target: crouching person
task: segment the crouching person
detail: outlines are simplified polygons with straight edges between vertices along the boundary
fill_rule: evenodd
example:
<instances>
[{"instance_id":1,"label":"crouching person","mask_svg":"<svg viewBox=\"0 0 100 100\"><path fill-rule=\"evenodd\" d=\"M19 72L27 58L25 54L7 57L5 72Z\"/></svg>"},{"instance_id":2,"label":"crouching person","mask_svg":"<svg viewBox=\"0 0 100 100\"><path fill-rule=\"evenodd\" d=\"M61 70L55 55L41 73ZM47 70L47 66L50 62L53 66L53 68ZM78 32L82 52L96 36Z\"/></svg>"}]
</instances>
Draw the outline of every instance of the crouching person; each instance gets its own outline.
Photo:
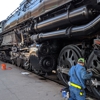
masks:
<instances>
[{"instance_id":1,"label":"crouching person","mask_svg":"<svg viewBox=\"0 0 100 100\"><path fill-rule=\"evenodd\" d=\"M85 100L86 96L85 89L86 85L85 87L85 81L86 79L90 79L92 76L92 72L88 73L90 72L87 72L84 66L85 61L84 58L79 58L77 63L74 67L73 65L69 71L70 80L69 83L70 97L68 100Z\"/></svg>"}]
</instances>

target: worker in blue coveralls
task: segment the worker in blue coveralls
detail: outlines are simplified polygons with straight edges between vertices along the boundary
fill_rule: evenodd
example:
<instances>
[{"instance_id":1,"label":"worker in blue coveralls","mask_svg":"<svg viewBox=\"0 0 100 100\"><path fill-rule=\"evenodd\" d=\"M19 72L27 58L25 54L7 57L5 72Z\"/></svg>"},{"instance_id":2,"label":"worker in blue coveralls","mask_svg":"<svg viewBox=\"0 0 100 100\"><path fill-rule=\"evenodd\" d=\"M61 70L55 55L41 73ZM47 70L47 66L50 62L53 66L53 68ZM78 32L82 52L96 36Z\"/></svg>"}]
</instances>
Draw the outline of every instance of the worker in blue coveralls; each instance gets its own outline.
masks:
<instances>
[{"instance_id":1,"label":"worker in blue coveralls","mask_svg":"<svg viewBox=\"0 0 100 100\"><path fill-rule=\"evenodd\" d=\"M86 79L90 79L92 76L92 72L87 72L84 66L85 62L84 58L80 58L79 57L78 62L75 66L72 66L69 72L70 79L68 83L69 85L70 94L70 98L67 100L85 100L86 95L85 90L86 85L85 87L85 81Z\"/></svg>"}]
</instances>

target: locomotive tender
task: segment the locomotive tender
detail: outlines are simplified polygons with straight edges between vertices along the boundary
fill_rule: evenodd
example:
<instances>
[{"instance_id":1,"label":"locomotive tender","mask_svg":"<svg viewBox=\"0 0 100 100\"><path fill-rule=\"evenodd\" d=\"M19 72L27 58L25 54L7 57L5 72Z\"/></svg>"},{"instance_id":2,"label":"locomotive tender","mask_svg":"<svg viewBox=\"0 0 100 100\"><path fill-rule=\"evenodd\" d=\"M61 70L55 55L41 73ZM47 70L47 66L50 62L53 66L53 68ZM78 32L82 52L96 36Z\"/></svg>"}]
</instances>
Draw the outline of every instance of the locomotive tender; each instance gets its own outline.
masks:
<instances>
[{"instance_id":1,"label":"locomotive tender","mask_svg":"<svg viewBox=\"0 0 100 100\"><path fill-rule=\"evenodd\" d=\"M38 74L49 73L55 70L60 80L66 85L67 85L68 79L68 72L71 66L76 64L78 59L78 58L83 57L85 58L87 63L86 65L87 69L93 69L94 76L92 80L95 84L91 84L91 82L87 85L87 89L91 92L93 92L97 98L100 98L100 0L23 0L19 7L4 20L0 22L0 59L4 61L11 62L11 63L24 68L28 70L32 70L36 73Z\"/></svg>"}]
</instances>

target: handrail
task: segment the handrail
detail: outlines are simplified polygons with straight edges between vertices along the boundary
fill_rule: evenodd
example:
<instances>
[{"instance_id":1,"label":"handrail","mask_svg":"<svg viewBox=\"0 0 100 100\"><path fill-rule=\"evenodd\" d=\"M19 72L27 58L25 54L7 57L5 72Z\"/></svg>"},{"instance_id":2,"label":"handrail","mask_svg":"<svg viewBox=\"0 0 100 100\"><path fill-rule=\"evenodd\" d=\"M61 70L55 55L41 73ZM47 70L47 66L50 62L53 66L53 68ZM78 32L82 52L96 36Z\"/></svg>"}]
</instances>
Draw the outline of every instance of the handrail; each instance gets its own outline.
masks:
<instances>
[{"instance_id":1,"label":"handrail","mask_svg":"<svg viewBox=\"0 0 100 100\"><path fill-rule=\"evenodd\" d=\"M12 12L7 18L8 21L20 8L20 6ZM22 5L25 4L26 1L22 3Z\"/></svg>"},{"instance_id":2,"label":"handrail","mask_svg":"<svg viewBox=\"0 0 100 100\"><path fill-rule=\"evenodd\" d=\"M18 11L19 7L13 11L7 18L7 20L11 18L15 13L16 12Z\"/></svg>"}]
</instances>

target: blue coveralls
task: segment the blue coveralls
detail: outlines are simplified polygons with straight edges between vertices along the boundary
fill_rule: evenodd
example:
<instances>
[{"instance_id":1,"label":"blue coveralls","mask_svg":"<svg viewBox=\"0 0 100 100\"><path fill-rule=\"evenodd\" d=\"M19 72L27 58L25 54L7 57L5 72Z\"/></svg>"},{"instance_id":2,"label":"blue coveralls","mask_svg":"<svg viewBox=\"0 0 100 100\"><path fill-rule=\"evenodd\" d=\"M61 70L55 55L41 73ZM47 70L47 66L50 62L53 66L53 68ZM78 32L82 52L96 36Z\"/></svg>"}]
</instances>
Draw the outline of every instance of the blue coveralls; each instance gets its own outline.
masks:
<instances>
[{"instance_id":1,"label":"blue coveralls","mask_svg":"<svg viewBox=\"0 0 100 100\"><path fill-rule=\"evenodd\" d=\"M84 66L82 66L79 64L75 65L77 66L72 66L69 72L70 79L70 83L71 82L80 86L83 88L83 94L81 97L80 93L80 89L76 88L72 86L69 87L70 92L70 96L69 100L85 100L86 94L84 88L85 90L85 81L86 79L90 79L92 76L92 72L90 73L87 72ZM75 72L76 69L76 74ZM76 75L77 73L77 77ZM78 76L78 80L77 78ZM80 83L79 81L80 79Z\"/></svg>"}]
</instances>

